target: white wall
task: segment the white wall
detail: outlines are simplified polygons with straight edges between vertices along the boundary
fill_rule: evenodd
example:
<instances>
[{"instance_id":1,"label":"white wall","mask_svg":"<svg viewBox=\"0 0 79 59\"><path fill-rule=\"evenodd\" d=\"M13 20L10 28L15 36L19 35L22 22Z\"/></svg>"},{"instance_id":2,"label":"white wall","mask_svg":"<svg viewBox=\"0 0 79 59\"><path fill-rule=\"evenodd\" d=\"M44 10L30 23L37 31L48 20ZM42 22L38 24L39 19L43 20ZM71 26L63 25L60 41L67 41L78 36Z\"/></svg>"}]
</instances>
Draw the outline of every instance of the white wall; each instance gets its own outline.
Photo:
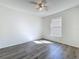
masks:
<instances>
[{"instance_id":1,"label":"white wall","mask_svg":"<svg viewBox=\"0 0 79 59\"><path fill-rule=\"evenodd\" d=\"M33 40L41 38L42 26L42 25L41 22L42 24L41 18L31 15L30 15L26 13L21 12L11 9L8 8L0 5L0 48L2 48L14 45L23 43Z\"/></svg>"},{"instance_id":2,"label":"white wall","mask_svg":"<svg viewBox=\"0 0 79 59\"><path fill-rule=\"evenodd\" d=\"M79 20L79 7L75 7L77 8L73 8L68 11L67 10L64 14L63 12L62 18L63 16L63 39L64 41L62 42L73 46L79 47L79 32L78 27L79 29L79 22L78 24Z\"/></svg>"},{"instance_id":3,"label":"white wall","mask_svg":"<svg viewBox=\"0 0 79 59\"><path fill-rule=\"evenodd\" d=\"M68 10L58 13L57 14L46 17L43 18L44 20L43 19L44 23L44 28L46 29L43 29L44 33L43 31L44 36L43 37L53 41L59 42L65 44L77 47L79 47L79 6L72 8ZM55 38L50 36L50 27L49 29L50 25L51 19L55 17L60 17L58 16L62 16L63 24L62 23L63 27L62 30L63 28L63 34L62 32L63 36L64 37L59 38Z\"/></svg>"}]
</instances>

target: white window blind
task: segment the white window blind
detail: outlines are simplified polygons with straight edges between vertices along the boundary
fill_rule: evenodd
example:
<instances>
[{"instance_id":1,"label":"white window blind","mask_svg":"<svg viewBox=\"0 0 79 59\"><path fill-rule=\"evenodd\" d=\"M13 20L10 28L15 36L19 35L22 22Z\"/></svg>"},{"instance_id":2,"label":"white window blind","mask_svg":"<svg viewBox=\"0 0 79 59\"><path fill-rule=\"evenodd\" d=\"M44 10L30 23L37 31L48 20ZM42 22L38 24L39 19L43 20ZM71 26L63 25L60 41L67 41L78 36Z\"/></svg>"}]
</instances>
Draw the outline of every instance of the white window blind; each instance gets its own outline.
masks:
<instances>
[{"instance_id":1,"label":"white window blind","mask_svg":"<svg viewBox=\"0 0 79 59\"><path fill-rule=\"evenodd\" d=\"M50 32L51 36L56 37L62 37L62 17L56 17L58 18L53 18L51 22L50 28Z\"/></svg>"}]
</instances>

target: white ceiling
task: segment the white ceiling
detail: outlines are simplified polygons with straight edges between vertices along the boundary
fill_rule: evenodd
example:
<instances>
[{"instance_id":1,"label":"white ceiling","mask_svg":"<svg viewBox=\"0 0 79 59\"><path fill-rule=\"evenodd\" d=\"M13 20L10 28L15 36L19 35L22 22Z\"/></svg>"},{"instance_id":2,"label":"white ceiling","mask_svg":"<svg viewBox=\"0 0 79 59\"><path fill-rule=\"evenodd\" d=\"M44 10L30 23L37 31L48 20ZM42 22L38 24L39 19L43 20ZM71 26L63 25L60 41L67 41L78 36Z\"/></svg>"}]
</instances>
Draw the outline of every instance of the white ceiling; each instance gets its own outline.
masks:
<instances>
[{"instance_id":1,"label":"white ceiling","mask_svg":"<svg viewBox=\"0 0 79 59\"><path fill-rule=\"evenodd\" d=\"M34 0L0 0L0 5L6 6L6 7L14 9L20 11L24 12L38 16L44 17L50 15L54 14L58 12L60 12L67 9L71 8L78 5L79 4L79 0L45 0L47 1L48 11L44 11L42 12L38 11L35 9L35 5L28 2L31 1L36 1Z\"/></svg>"}]
</instances>

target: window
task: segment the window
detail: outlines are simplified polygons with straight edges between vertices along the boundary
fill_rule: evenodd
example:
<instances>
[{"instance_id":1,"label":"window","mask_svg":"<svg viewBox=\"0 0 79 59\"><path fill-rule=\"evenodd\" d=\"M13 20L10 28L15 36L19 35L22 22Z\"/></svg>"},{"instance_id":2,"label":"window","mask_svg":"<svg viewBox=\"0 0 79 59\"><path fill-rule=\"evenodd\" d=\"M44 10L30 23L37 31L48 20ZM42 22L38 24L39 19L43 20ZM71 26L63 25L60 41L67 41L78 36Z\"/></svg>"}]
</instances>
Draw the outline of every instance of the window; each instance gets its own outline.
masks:
<instances>
[{"instance_id":1,"label":"window","mask_svg":"<svg viewBox=\"0 0 79 59\"><path fill-rule=\"evenodd\" d=\"M51 21L51 26L50 24L51 28L50 26L50 32L51 36L56 37L62 37L62 17L56 17L58 18L53 18Z\"/></svg>"}]
</instances>

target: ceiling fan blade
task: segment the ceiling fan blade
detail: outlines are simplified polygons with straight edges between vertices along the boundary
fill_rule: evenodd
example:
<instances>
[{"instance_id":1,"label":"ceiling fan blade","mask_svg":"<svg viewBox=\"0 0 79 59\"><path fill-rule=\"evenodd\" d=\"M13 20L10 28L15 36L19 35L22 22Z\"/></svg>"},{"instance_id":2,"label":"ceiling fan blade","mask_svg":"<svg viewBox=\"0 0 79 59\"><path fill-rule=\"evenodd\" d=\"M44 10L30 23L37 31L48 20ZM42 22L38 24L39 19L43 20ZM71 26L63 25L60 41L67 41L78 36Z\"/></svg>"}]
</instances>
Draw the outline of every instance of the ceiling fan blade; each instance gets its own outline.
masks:
<instances>
[{"instance_id":1,"label":"ceiling fan blade","mask_svg":"<svg viewBox=\"0 0 79 59\"><path fill-rule=\"evenodd\" d=\"M37 4L37 3L33 1L29 1L29 3L33 4Z\"/></svg>"}]
</instances>

